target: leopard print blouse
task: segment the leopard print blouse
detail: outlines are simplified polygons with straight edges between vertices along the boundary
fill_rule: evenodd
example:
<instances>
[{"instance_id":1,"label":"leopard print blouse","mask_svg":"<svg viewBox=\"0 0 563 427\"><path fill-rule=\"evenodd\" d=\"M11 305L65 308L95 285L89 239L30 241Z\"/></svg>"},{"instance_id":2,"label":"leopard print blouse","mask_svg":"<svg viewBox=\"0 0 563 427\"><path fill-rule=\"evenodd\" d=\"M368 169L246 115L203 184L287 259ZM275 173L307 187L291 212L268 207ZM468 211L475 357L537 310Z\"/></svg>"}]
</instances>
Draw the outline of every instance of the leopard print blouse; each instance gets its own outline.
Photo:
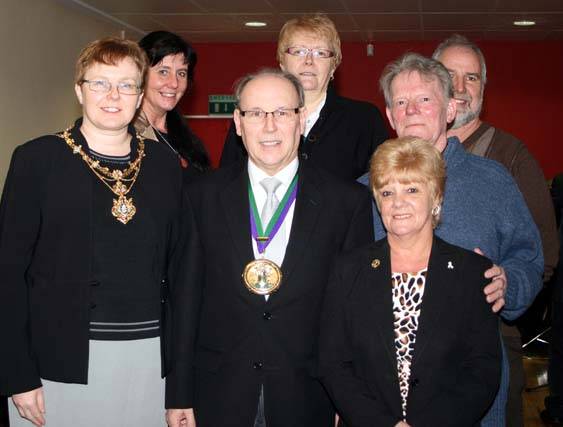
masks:
<instances>
[{"instance_id":1,"label":"leopard print blouse","mask_svg":"<svg viewBox=\"0 0 563 427\"><path fill-rule=\"evenodd\" d=\"M409 384L411 362L413 357L419 318L425 286L427 269L424 269L416 273L392 273L392 288L394 321L395 343L398 375L402 402L402 414L404 419L406 419Z\"/></svg>"}]
</instances>

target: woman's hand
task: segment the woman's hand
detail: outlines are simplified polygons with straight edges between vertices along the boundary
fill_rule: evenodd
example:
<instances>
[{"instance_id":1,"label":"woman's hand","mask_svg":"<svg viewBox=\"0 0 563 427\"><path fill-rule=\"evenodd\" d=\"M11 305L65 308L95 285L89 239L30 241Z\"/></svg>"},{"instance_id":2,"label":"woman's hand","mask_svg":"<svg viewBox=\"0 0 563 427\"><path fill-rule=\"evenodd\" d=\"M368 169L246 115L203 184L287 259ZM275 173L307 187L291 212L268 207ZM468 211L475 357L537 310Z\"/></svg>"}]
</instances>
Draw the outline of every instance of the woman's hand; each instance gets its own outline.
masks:
<instances>
[{"instance_id":1,"label":"woman's hand","mask_svg":"<svg viewBox=\"0 0 563 427\"><path fill-rule=\"evenodd\" d=\"M166 412L166 421L169 427L196 427L195 416L192 408L187 409L168 409Z\"/></svg>"},{"instance_id":2,"label":"woman's hand","mask_svg":"<svg viewBox=\"0 0 563 427\"><path fill-rule=\"evenodd\" d=\"M45 405L44 401L43 388L40 387L30 391L13 395L12 398L13 402L17 409L21 417L27 419L36 426L40 427L45 425Z\"/></svg>"}]
</instances>

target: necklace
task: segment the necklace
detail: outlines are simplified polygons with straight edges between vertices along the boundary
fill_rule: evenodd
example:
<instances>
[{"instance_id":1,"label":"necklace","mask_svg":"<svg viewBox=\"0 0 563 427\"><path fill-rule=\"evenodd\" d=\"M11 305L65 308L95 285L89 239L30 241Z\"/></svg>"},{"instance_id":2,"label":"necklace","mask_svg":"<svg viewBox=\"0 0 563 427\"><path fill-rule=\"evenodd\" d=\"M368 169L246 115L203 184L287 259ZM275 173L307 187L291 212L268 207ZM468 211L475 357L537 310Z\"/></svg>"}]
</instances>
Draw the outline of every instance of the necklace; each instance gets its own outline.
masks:
<instances>
[{"instance_id":1,"label":"necklace","mask_svg":"<svg viewBox=\"0 0 563 427\"><path fill-rule=\"evenodd\" d=\"M128 167L124 171L117 169L111 170L107 167L101 166L99 160L95 160L86 154L80 145L76 145L75 140L71 137L70 128L67 128L62 134L58 134L72 150L73 154L80 155L82 159L92 171L118 198L113 200L113 206L111 210L112 215L122 224L126 224L132 219L136 212L136 208L133 202L133 198L127 198L126 196L131 190L137 179L141 166L142 158L145 156L144 151L144 138L137 134L138 144L138 156L134 161L130 162Z\"/></svg>"},{"instance_id":2,"label":"necklace","mask_svg":"<svg viewBox=\"0 0 563 427\"><path fill-rule=\"evenodd\" d=\"M180 160L181 165L183 168L187 168L188 164L187 160L181 155L180 155L179 151L174 148L167 139L159 130L159 129L154 126L152 126L155 131L158 135L178 157Z\"/></svg>"},{"instance_id":3,"label":"necklace","mask_svg":"<svg viewBox=\"0 0 563 427\"><path fill-rule=\"evenodd\" d=\"M154 131L156 136L160 138L178 157L180 161L182 168L187 168L189 164L187 160L180 154L178 150L176 150L160 130L156 126L152 124L144 110L141 110L141 116L146 122Z\"/></svg>"},{"instance_id":4,"label":"necklace","mask_svg":"<svg viewBox=\"0 0 563 427\"><path fill-rule=\"evenodd\" d=\"M179 155L178 151L174 148L159 130L156 126L151 125L151 126L157 134L157 135L161 137L162 139L168 146L176 155Z\"/></svg>"}]
</instances>

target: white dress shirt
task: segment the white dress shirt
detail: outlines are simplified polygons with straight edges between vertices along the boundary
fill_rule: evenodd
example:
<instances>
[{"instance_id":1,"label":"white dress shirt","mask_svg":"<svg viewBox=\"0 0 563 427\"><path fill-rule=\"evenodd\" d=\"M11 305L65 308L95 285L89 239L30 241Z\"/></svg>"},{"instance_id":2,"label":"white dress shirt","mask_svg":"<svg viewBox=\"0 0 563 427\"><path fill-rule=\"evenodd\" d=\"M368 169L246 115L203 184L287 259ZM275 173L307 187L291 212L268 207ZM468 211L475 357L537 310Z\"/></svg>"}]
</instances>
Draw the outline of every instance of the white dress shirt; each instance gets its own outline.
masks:
<instances>
[{"instance_id":1,"label":"white dress shirt","mask_svg":"<svg viewBox=\"0 0 563 427\"><path fill-rule=\"evenodd\" d=\"M267 195L266 191L260 183L262 180L271 176L259 168L249 159L248 162L248 173L258 212L261 212L266 201ZM283 253L274 256L268 253L268 248L267 246L263 257L274 262L281 267L285 253L285 249L289 240L295 205L295 200L290 207L284 220L272 242L279 238L283 238L281 246L284 248ZM275 192L277 198L281 202L294 177L297 172L299 163L297 157L273 176L281 182ZM253 251L255 259L263 258L258 251L256 241L252 238Z\"/></svg>"}]
</instances>

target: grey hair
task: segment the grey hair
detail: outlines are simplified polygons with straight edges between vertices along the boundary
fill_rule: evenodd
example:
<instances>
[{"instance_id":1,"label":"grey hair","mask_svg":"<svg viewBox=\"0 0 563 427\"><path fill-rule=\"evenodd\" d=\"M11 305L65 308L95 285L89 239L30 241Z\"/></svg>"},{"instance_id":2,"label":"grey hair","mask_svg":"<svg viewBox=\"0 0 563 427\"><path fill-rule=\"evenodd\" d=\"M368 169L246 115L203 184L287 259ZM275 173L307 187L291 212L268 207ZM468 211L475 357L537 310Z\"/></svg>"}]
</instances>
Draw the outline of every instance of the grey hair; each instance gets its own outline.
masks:
<instances>
[{"instance_id":1,"label":"grey hair","mask_svg":"<svg viewBox=\"0 0 563 427\"><path fill-rule=\"evenodd\" d=\"M236 99L237 107L240 107L241 96L243 91L248 83L257 78L264 76L274 76L286 80L293 85L298 96L299 102L298 108L304 107L304 89L297 77L287 72L277 68L263 68L256 72L247 74L239 79L235 84L234 93Z\"/></svg>"},{"instance_id":2,"label":"grey hair","mask_svg":"<svg viewBox=\"0 0 563 427\"><path fill-rule=\"evenodd\" d=\"M485 59L483 54L480 48L476 44L472 42L466 37L462 35L458 34L454 34L440 43L434 51L432 55L432 58L439 61L441 56L446 49L452 47L460 47L469 49L473 51L477 56L479 60L480 66L480 70L482 86L483 88L486 83L487 79L487 72Z\"/></svg>"},{"instance_id":3,"label":"grey hair","mask_svg":"<svg viewBox=\"0 0 563 427\"><path fill-rule=\"evenodd\" d=\"M417 53L406 53L398 59L386 65L381 76L379 83L385 98L386 105L390 108L392 104L392 99L391 86L394 79L400 74L404 72L416 72L428 80L436 80L441 88L444 100L446 103L452 98L454 93L452 81L449 73L445 67L439 62L435 60L421 55Z\"/></svg>"}]
</instances>

